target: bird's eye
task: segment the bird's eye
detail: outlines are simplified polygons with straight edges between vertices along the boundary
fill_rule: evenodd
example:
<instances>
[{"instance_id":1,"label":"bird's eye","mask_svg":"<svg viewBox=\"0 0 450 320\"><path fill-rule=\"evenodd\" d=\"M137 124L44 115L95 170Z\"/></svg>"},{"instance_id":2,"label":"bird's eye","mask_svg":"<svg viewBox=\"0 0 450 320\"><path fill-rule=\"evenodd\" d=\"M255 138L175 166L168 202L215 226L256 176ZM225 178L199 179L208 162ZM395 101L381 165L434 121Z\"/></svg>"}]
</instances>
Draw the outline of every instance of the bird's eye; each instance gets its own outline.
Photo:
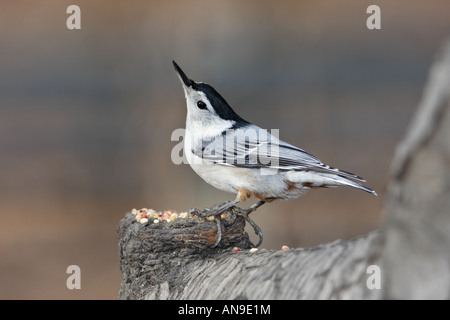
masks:
<instances>
[{"instance_id":1,"label":"bird's eye","mask_svg":"<svg viewBox=\"0 0 450 320\"><path fill-rule=\"evenodd\" d=\"M197 103L197 107L200 109L207 109L207 108L206 104L202 101L198 101Z\"/></svg>"}]
</instances>

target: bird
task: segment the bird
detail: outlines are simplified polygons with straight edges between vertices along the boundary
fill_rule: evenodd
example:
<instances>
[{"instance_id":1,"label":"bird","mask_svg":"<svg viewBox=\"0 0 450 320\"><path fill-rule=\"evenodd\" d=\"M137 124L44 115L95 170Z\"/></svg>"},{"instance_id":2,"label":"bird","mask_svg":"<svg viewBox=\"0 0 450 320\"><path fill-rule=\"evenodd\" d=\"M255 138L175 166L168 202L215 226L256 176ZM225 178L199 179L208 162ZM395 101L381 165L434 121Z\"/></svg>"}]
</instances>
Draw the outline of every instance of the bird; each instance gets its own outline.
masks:
<instances>
[{"instance_id":1,"label":"bird","mask_svg":"<svg viewBox=\"0 0 450 320\"><path fill-rule=\"evenodd\" d=\"M183 71L176 62L172 61L177 75L183 87L187 106L186 124L183 149L188 163L195 172L205 181L216 188L237 195L234 199L204 210L193 209L189 212L205 216L218 216L217 222L218 234L215 246L219 245L221 238L221 230L220 215L228 210L233 210L244 217L253 227L259 238L258 247L262 242L263 236L261 230L248 215L264 204L277 199L294 199L315 188L331 188L341 186L350 186L378 196L374 190L362 184L367 181L355 174L324 164L315 156L300 148L281 140L273 134L240 117L220 94L209 84L192 80ZM235 205L250 198L255 198L259 201L245 209Z\"/></svg>"}]
</instances>

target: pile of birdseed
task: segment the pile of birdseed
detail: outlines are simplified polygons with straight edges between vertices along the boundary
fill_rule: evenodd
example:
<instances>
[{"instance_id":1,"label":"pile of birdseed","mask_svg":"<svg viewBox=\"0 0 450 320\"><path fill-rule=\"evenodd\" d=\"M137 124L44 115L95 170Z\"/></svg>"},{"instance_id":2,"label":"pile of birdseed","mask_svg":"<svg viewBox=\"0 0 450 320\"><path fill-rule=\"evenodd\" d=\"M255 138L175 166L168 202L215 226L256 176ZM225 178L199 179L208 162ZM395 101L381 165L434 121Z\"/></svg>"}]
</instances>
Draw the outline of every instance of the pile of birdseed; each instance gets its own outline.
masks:
<instances>
[{"instance_id":1,"label":"pile of birdseed","mask_svg":"<svg viewBox=\"0 0 450 320\"><path fill-rule=\"evenodd\" d=\"M170 222L178 218L187 218L189 213L185 212L178 213L174 210L156 211L152 209L143 208L138 210L136 209L132 209L131 212L136 216L136 220L142 224L146 224L152 220L154 224L161 222Z\"/></svg>"},{"instance_id":2,"label":"pile of birdseed","mask_svg":"<svg viewBox=\"0 0 450 320\"><path fill-rule=\"evenodd\" d=\"M141 209L132 209L130 212L136 216L136 220L142 224L147 224L151 220L153 220L153 223L166 222L170 222L178 218L185 218L197 216L194 214L189 214L185 212L178 213L174 210L156 211L152 209L143 208ZM215 220L215 216L207 216L206 219L211 221ZM221 218L224 219L226 218L226 214L221 214Z\"/></svg>"}]
</instances>

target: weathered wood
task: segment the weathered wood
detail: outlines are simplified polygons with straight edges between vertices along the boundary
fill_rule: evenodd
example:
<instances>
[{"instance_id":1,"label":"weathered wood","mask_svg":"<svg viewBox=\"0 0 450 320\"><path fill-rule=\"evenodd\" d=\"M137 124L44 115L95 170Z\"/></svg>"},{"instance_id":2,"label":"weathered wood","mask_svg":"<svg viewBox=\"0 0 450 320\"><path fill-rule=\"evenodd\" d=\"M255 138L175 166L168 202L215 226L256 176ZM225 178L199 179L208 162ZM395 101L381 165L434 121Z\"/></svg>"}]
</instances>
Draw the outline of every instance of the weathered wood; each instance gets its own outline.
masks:
<instances>
[{"instance_id":1,"label":"weathered wood","mask_svg":"<svg viewBox=\"0 0 450 320\"><path fill-rule=\"evenodd\" d=\"M387 219L383 231L385 244L380 258L385 275L384 298L393 298L448 299L450 295L450 39L444 46L436 62L432 67L429 80L424 92L420 107L412 121L404 141L399 145L393 162L392 173L393 177L388 189L386 200Z\"/></svg>"},{"instance_id":2,"label":"weathered wood","mask_svg":"<svg viewBox=\"0 0 450 320\"><path fill-rule=\"evenodd\" d=\"M334 299L450 298L450 41L447 41L437 61L434 65L418 111L403 142L399 145L392 166L392 180L389 185L385 203L386 219L382 229L348 241L337 241L312 248L260 251L251 254L248 250L233 252L232 247L250 248L251 244L244 230L244 222L242 218L224 228L223 240L218 248L211 248L216 239L216 222L198 218L178 219L173 222L141 226L129 212L118 226L120 265L123 277L119 295L120 299ZM371 265L380 266L382 282L381 289L369 290L366 284L368 278L367 269Z\"/></svg>"},{"instance_id":3,"label":"weathered wood","mask_svg":"<svg viewBox=\"0 0 450 320\"><path fill-rule=\"evenodd\" d=\"M217 229L216 222L197 217L189 218L179 218L171 222L162 222L158 224L149 223L144 226L135 220L135 214L127 213L118 226L119 238L119 252L122 275L122 281L119 298L141 299L154 290L158 290L161 284L171 283L171 290L177 292L183 289L193 261L204 261L210 257L222 252L223 248L232 248L236 246L243 248L251 248L251 242L244 230L245 222L243 218L239 216L234 222L224 218L224 228L221 242L217 248L213 248L217 235Z\"/></svg>"},{"instance_id":4,"label":"weathered wood","mask_svg":"<svg viewBox=\"0 0 450 320\"><path fill-rule=\"evenodd\" d=\"M120 256L123 279L119 298L124 299L290 299L313 298L343 298L372 297L374 293L366 288L366 269L371 258L369 249L373 240L378 236L376 232L351 241L338 241L318 247L299 249L259 251L255 253L244 250L235 253L232 249L234 245L247 250L251 246L244 231L243 220L231 231L227 227L220 248L213 248L215 223L196 218L178 219L173 222L143 226L136 222L133 215L129 212L119 225ZM194 233L195 241L185 239ZM201 227L205 231L197 232ZM323 270L322 276L317 270ZM184 229L185 224L190 225Z\"/></svg>"}]
</instances>

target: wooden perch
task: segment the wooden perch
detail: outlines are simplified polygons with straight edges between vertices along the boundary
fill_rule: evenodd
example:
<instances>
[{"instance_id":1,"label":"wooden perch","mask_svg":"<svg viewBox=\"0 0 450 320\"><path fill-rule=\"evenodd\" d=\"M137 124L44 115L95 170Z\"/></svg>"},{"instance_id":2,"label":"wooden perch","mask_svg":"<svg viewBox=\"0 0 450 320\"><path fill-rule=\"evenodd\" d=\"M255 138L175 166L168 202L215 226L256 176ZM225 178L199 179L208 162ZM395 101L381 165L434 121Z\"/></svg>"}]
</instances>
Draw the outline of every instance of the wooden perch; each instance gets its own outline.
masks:
<instances>
[{"instance_id":1,"label":"wooden perch","mask_svg":"<svg viewBox=\"0 0 450 320\"><path fill-rule=\"evenodd\" d=\"M211 248L216 239L216 222L198 218L177 219L173 222L142 225L136 221L133 214L127 213L118 226L120 265L123 277L118 299L415 299L450 299L450 41L447 41L438 59L432 68L422 101L404 140L398 147L392 166L392 179L388 188L385 201L386 221L381 229L348 241L337 241L311 248L260 251L252 253L247 250L233 252L232 247L250 248L251 244L244 230L244 220L240 217L233 223L227 220L221 244L218 248ZM381 277L381 289L369 289L367 284L370 280L368 270L371 265L378 266Z\"/></svg>"}]
</instances>

